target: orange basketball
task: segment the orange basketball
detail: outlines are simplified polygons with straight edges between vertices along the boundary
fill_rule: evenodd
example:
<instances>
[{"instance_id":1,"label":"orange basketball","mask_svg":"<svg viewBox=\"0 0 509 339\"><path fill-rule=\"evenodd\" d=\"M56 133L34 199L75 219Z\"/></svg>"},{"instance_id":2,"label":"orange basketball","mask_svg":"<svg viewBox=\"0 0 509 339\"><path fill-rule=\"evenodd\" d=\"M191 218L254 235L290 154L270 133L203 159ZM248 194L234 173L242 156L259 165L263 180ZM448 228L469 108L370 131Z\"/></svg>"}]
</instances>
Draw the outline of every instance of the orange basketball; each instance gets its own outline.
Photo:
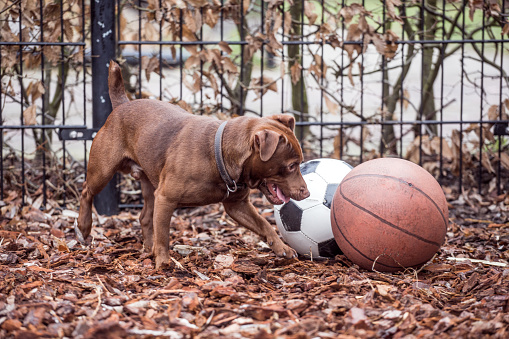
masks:
<instances>
[{"instance_id":1,"label":"orange basketball","mask_svg":"<svg viewBox=\"0 0 509 339\"><path fill-rule=\"evenodd\" d=\"M431 259L444 242L448 224L448 207L443 191L434 177L421 167L406 160L391 158L381 158L360 164L347 174L336 190L331 207L331 219L334 237L340 248L349 259L364 269L391 272L401 270L405 268L421 266Z\"/></svg>"}]
</instances>

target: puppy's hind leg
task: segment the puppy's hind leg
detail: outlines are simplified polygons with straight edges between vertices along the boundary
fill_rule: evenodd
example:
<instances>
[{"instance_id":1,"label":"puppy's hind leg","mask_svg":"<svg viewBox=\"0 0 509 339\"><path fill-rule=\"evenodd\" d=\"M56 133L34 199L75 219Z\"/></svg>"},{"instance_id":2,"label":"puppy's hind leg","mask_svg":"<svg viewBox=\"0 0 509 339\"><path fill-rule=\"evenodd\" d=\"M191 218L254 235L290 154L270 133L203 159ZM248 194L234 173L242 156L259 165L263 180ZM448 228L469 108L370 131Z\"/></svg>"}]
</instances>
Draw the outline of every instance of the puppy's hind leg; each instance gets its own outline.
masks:
<instances>
[{"instance_id":1,"label":"puppy's hind leg","mask_svg":"<svg viewBox=\"0 0 509 339\"><path fill-rule=\"evenodd\" d=\"M142 194L144 201L144 205L140 215L140 223L142 228L142 232L144 240L144 250L151 252L153 245L153 225L154 203L155 199L154 194L155 189L154 187L147 177L144 172L140 172L139 176L141 181Z\"/></svg>"},{"instance_id":2,"label":"puppy's hind leg","mask_svg":"<svg viewBox=\"0 0 509 339\"><path fill-rule=\"evenodd\" d=\"M84 240L87 238L91 231L92 223L92 205L94 196L102 190L112 178L122 164L122 153L119 146L113 145L106 135L100 131L95 138L91 148L87 172L86 180L83 184L83 188L80 199L80 206L78 220L78 228L82 235Z\"/></svg>"}]
</instances>

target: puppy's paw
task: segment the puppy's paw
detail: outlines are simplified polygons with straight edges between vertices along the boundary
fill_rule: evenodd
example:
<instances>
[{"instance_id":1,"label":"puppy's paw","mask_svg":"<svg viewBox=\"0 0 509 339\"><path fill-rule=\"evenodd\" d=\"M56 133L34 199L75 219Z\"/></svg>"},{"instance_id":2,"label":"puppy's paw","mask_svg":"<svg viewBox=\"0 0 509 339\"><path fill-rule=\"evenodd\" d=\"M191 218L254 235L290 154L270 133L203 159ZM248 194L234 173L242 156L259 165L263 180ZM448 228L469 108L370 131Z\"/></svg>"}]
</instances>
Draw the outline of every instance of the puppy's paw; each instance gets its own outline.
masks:
<instances>
[{"instance_id":1,"label":"puppy's paw","mask_svg":"<svg viewBox=\"0 0 509 339\"><path fill-rule=\"evenodd\" d=\"M156 270L162 269L166 269L170 268L169 257L169 256L160 255L155 257Z\"/></svg>"},{"instance_id":2,"label":"puppy's paw","mask_svg":"<svg viewBox=\"0 0 509 339\"><path fill-rule=\"evenodd\" d=\"M151 254L152 252L153 243L151 239L149 240L145 239L143 242L143 252L146 252Z\"/></svg>"},{"instance_id":3,"label":"puppy's paw","mask_svg":"<svg viewBox=\"0 0 509 339\"><path fill-rule=\"evenodd\" d=\"M298 255L296 251L292 248L288 246L286 246L286 248L285 253L287 254L284 256L288 259L293 259L298 257Z\"/></svg>"},{"instance_id":4,"label":"puppy's paw","mask_svg":"<svg viewBox=\"0 0 509 339\"><path fill-rule=\"evenodd\" d=\"M86 243L85 237L83 235L78 225L77 219L75 219L74 224L74 229L76 237L76 238L80 243L85 245Z\"/></svg>"},{"instance_id":5,"label":"puppy's paw","mask_svg":"<svg viewBox=\"0 0 509 339\"><path fill-rule=\"evenodd\" d=\"M289 259L293 258L297 258L297 252L292 248L285 244L280 240L278 238L278 241L274 241L271 246L271 248L277 256L282 257Z\"/></svg>"}]
</instances>

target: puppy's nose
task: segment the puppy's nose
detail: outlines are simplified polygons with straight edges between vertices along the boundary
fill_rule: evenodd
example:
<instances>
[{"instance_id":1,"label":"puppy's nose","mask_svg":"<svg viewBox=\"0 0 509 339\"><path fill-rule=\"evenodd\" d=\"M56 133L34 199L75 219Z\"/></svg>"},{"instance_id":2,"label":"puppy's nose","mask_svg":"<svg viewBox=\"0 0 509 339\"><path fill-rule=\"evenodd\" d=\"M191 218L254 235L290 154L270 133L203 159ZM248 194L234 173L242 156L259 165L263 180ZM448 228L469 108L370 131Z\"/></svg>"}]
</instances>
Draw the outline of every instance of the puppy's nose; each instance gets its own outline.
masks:
<instances>
[{"instance_id":1,"label":"puppy's nose","mask_svg":"<svg viewBox=\"0 0 509 339\"><path fill-rule=\"evenodd\" d=\"M310 193L308 189L306 189L308 188L304 186L300 188L300 200L302 200L308 198L310 195Z\"/></svg>"}]
</instances>

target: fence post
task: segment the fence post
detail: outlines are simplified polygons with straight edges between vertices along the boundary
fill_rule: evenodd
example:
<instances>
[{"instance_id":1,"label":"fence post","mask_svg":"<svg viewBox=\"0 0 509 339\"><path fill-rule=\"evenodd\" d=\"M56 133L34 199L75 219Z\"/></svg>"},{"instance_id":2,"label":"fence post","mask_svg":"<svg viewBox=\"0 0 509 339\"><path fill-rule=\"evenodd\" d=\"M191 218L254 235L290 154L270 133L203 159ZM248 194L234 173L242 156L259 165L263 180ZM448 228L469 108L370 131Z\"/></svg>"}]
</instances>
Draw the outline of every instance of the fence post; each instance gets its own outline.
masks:
<instances>
[{"instance_id":1,"label":"fence post","mask_svg":"<svg viewBox=\"0 0 509 339\"><path fill-rule=\"evenodd\" d=\"M92 54L91 63L92 69L93 127L98 128L102 127L112 110L112 106L109 95L108 88L108 69L110 60L115 59L115 1L111 0L91 0L91 40ZM118 214L119 210L119 206L118 195L116 186L117 180L117 174L100 193L95 196L94 203L96 209L99 214L110 215Z\"/></svg>"}]
</instances>

